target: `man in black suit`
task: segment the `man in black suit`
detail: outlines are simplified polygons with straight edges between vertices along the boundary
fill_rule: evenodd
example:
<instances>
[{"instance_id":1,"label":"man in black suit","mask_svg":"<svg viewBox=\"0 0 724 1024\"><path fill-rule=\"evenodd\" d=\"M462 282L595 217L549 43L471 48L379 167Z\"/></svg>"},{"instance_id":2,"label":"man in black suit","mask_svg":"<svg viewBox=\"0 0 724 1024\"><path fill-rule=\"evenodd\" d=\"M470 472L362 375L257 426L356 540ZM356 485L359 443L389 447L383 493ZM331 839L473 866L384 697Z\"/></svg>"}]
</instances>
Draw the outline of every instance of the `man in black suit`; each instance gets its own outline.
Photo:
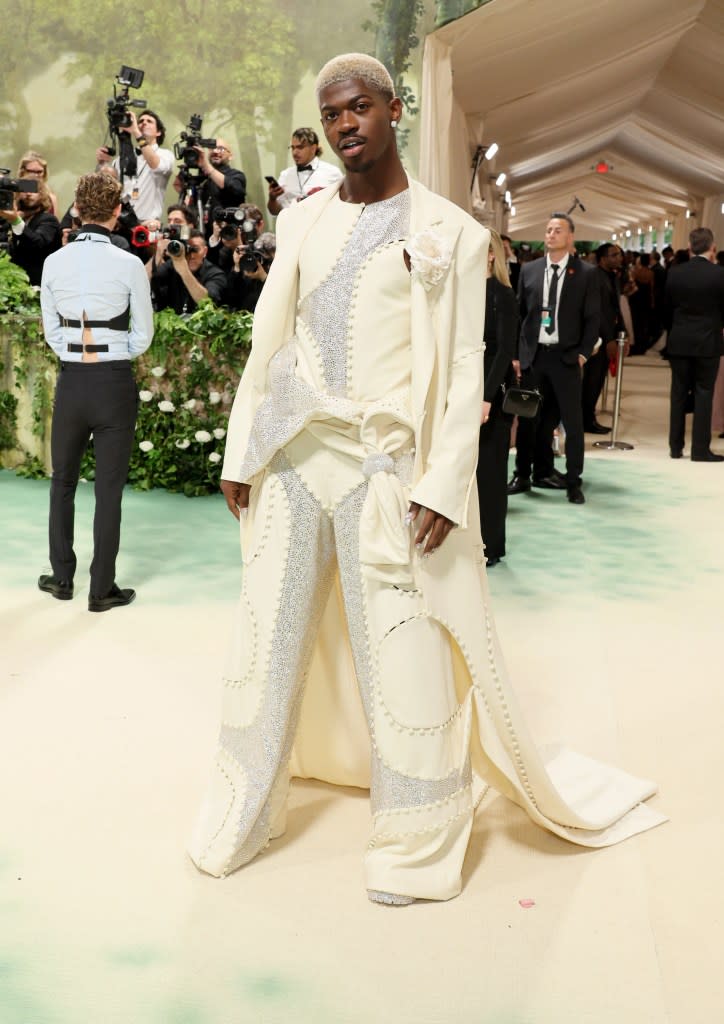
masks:
<instances>
[{"instance_id":1,"label":"man in black suit","mask_svg":"<svg viewBox=\"0 0 724 1024\"><path fill-rule=\"evenodd\" d=\"M515 475L509 485L509 493L520 493L531 488L531 467L534 485L567 490L569 502L581 505L586 501L581 488L584 457L581 380L582 368L591 354L599 336L600 296L596 268L571 254L574 243L574 223L567 214L554 213L547 225L545 236L546 257L522 266L519 283L518 296L522 324L519 351L523 386L538 387L543 397L542 409L535 420L521 420L518 427ZM551 438L560 417L566 432L566 477L554 472Z\"/></svg>"},{"instance_id":2,"label":"man in black suit","mask_svg":"<svg viewBox=\"0 0 724 1024\"><path fill-rule=\"evenodd\" d=\"M716 265L716 248L712 232L707 228L696 228L689 234L690 261L670 268L666 283L665 325L668 331L667 350L672 372L669 441L671 458L681 458L684 449L686 402L690 391L694 392L694 416L691 450L691 461L722 462L724 457L710 451L713 390L721 356L724 352L722 333L724 326L724 269Z\"/></svg>"}]
</instances>

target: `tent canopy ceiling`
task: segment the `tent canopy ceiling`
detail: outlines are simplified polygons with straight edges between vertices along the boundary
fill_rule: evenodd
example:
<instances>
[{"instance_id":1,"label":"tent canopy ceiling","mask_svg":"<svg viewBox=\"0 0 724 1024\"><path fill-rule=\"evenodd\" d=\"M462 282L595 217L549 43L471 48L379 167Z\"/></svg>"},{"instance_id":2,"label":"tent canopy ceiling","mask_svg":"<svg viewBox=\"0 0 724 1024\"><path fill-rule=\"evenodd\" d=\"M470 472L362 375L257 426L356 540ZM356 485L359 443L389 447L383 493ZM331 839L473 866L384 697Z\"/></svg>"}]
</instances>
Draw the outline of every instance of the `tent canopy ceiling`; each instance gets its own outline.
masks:
<instances>
[{"instance_id":1,"label":"tent canopy ceiling","mask_svg":"<svg viewBox=\"0 0 724 1024\"><path fill-rule=\"evenodd\" d=\"M539 237L552 209L567 209L577 195L587 209L576 213L580 237L604 237L623 227L644 227L697 205L724 187L724 0L491 0L485 5L434 33L450 50L455 100L465 114L472 146L497 142L501 149L492 163L484 163L485 173L505 171L517 212L508 229L519 237ZM601 158L613 166L607 175L598 175L592 168Z\"/></svg>"}]
</instances>

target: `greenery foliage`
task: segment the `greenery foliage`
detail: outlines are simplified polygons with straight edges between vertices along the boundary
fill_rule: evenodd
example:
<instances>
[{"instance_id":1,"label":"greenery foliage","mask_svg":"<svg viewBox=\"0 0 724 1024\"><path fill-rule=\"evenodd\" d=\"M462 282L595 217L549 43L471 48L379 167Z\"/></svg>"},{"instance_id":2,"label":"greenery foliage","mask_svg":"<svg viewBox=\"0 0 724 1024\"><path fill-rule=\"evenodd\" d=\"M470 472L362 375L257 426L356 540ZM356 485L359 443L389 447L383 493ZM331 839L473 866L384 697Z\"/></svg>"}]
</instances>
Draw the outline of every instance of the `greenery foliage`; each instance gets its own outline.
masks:
<instances>
[{"instance_id":1,"label":"greenery foliage","mask_svg":"<svg viewBox=\"0 0 724 1024\"><path fill-rule=\"evenodd\" d=\"M217 308L207 299L189 316L182 318L169 309L155 314L155 334L151 348L133 364L140 394L136 434L129 472L129 482L138 489L161 487L193 496L218 490L226 430L231 404L251 346L252 314ZM14 391L32 394L32 433L41 440L45 439L55 378L56 358L42 337L38 297L19 268L0 255L0 301L3 312L3 333L11 354ZM0 390L0 451L15 448L18 399L10 389ZM16 470L23 476L45 476L45 467L37 456L26 453L25 462ZM82 461L81 473L87 480L94 477L94 455L91 441Z\"/></svg>"}]
</instances>

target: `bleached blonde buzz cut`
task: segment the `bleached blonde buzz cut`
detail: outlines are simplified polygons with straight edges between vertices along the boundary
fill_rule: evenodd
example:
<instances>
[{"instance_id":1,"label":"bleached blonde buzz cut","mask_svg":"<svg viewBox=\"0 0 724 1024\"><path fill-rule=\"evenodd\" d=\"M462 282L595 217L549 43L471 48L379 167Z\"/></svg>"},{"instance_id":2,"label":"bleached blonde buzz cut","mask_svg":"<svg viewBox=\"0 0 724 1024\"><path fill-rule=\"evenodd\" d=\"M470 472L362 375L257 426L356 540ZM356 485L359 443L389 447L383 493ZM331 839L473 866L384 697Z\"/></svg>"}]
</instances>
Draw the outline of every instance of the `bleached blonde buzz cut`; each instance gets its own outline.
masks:
<instances>
[{"instance_id":1,"label":"bleached blonde buzz cut","mask_svg":"<svg viewBox=\"0 0 724 1024\"><path fill-rule=\"evenodd\" d=\"M395 96L394 82L386 67L376 58L364 53L348 53L336 57L327 62L318 74L315 86L317 101L320 101L321 92L329 86L353 79L360 79L390 102Z\"/></svg>"}]
</instances>

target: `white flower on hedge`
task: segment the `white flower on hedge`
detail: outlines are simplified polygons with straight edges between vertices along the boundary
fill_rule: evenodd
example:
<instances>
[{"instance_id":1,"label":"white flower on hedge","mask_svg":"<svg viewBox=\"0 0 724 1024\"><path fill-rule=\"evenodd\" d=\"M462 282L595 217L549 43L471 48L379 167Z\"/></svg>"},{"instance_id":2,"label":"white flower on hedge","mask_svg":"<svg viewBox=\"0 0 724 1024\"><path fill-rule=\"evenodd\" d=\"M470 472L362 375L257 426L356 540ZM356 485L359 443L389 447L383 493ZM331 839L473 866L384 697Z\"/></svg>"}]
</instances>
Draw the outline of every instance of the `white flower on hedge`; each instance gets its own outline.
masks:
<instances>
[{"instance_id":1,"label":"white flower on hedge","mask_svg":"<svg viewBox=\"0 0 724 1024\"><path fill-rule=\"evenodd\" d=\"M151 374L155 377L159 378L166 374L166 368L159 366L154 366L156 367L151 368Z\"/></svg>"},{"instance_id":2,"label":"white flower on hedge","mask_svg":"<svg viewBox=\"0 0 724 1024\"><path fill-rule=\"evenodd\" d=\"M166 413L170 413L175 411L175 405L171 401L165 400L158 403L159 410Z\"/></svg>"},{"instance_id":3,"label":"white flower on hedge","mask_svg":"<svg viewBox=\"0 0 724 1024\"><path fill-rule=\"evenodd\" d=\"M149 390L140 390L139 394L140 401L147 402L151 401L153 397L153 393Z\"/></svg>"},{"instance_id":4,"label":"white flower on hedge","mask_svg":"<svg viewBox=\"0 0 724 1024\"><path fill-rule=\"evenodd\" d=\"M212 435L208 431L202 430L198 430L194 436L196 441L202 443L209 443L212 439Z\"/></svg>"},{"instance_id":5,"label":"white flower on hedge","mask_svg":"<svg viewBox=\"0 0 724 1024\"><path fill-rule=\"evenodd\" d=\"M218 452L214 451L209 454L208 459L211 463L216 464L221 461L221 456Z\"/></svg>"},{"instance_id":6,"label":"white flower on hedge","mask_svg":"<svg viewBox=\"0 0 724 1024\"><path fill-rule=\"evenodd\" d=\"M224 438L226 434L226 430L223 428L215 428L213 431L213 435L218 441Z\"/></svg>"},{"instance_id":7,"label":"white flower on hedge","mask_svg":"<svg viewBox=\"0 0 724 1024\"><path fill-rule=\"evenodd\" d=\"M197 345L193 345L189 352L189 357L191 361L197 362L203 360L203 354L201 350Z\"/></svg>"},{"instance_id":8,"label":"white flower on hedge","mask_svg":"<svg viewBox=\"0 0 724 1024\"><path fill-rule=\"evenodd\" d=\"M183 450L187 449L190 445L190 440L186 438L175 441L175 447Z\"/></svg>"},{"instance_id":9,"label":"white flower on hedge","mask_svg":"<svg viewBox=\"0 0 724 1024\"><path fill-rule=\"evenodd\" d=\"M214 405L219 403L221 400L221 394L217 391L214 390L210 391L208 396L210 404Z\"/></svg>"},{"instance_id":10,"label":"white flower on hedge","mask_svg":"<svg viewBox=\"0 0 724 1024\"><path fill-rule=\"evenodd\" d=\"M151 441L145 440L139 443L139 449L145 453L149 452L154 449L154 445Z\"/></svg>"},{"instance_id":11,"label":"white flower on hedge","mask_svg":"<svg viewBox=\"0 0 724 1024\"><path fill-rule=\"evenodd\" d=\"M230 404L233 400L232 396L229 392L225 391L222 394L222 402L225 404Z\"/></svg>"},{"instance_id":12,"label":"white flower on hedge","mask_svg":"<svg viewBox=\"0 0 724 1024\"><path fill-rule=\"evenodd\" d=\"M194 409L196 405L196 400L192 398L183 403L184 408L190 411Z\"/></svg>"}]
</instances>

